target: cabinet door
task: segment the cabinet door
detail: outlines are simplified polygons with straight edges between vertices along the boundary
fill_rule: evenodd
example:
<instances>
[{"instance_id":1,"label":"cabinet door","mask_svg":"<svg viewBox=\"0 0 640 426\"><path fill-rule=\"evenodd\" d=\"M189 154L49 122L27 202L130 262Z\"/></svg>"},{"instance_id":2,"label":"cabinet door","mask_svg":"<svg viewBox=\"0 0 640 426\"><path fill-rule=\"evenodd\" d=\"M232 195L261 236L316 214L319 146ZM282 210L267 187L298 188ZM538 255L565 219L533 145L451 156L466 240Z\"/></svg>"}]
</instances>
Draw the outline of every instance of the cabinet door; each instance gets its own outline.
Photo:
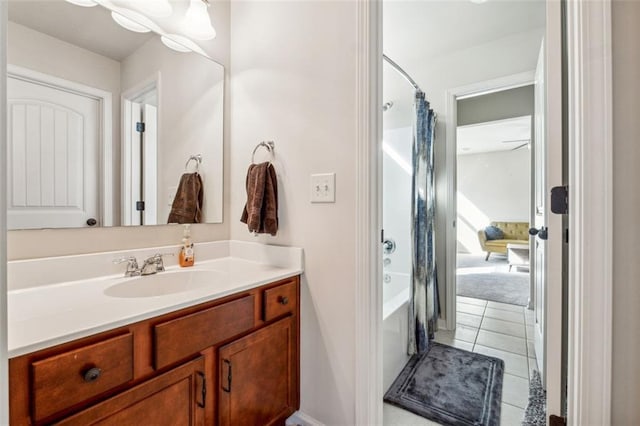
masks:
<instances>
[{"instance_id":1,"label":"cabinet door","mask_svg":"<svg viewBox=\"0 0 640 426\"><path fill-rule=\"evenodd\" d=\"M204 407L206 387L204 372L204 356L193 360L107 400L95 405L58 423L66 425L116 425L120 426L144 424L158 426L204 425Z\"/></svg>"},{"instance_id":2,"label":"cabinet door","mask_svg":"<svg viewBox=\"0 0 640 426\"><path fill-rule=\"evenodd\" d=\"M232 426L284 424L284 420L295 411L295 402L297 375L294 349L296 345L292 317L288 317L219 349L219 386L218 390L220 426Z\"/></svg>"}]
</instances>

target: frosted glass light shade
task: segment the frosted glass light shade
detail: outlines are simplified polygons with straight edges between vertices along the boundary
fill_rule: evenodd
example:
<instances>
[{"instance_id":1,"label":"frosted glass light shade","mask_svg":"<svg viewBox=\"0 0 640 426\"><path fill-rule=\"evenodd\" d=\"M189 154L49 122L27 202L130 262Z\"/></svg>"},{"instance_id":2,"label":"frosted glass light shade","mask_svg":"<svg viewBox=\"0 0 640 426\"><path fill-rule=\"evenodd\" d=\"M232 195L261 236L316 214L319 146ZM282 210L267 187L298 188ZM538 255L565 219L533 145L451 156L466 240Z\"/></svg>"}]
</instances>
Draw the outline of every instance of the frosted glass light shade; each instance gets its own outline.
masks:
<instances>
[{"instance_id":1,"label":"frosted glass light shade","mask_svg":"<svg viewBox=\"0 0 640 426\"><path fill-rule=\"evenodd\" d=\"M142 33L146 33L151 31L148 27L139 23L140 21L144 21L145 17L134 12L123 10L117 11L119 12L112 11L111 15L114 21L126 29L135 32Z\"/></svg>"},{"instance_id":2,"label":"frosted glass light shade","mask_svg":"<svg viewBox=\"0 0 640 426\"><path fill-rule=\"evenodd\" d=\"M65 0L68 2L75 5L83 7L93 7L98 5L98 3L92 0Z\"/></svg>"},{"instance_id":3,"label":"frosted glass light shade","mask_svg":"<svg viewBox=\"0 0 640 426\"><path fill-rule=\"evenodd\" d=\"M184 53L189 52L193 52L198 53L206 57L209 57L200 46L199 47L196 43L184 36L176 34L169 34L161 36L161 40L164 45L173 50Z\"/></svg>"},{"instance_id":4,"label":"frosted glass light shade","mask_svg":"<svg viewBox=\"0 0 640 426\"><path fill-rule=\"evenodd\" d=\"M172 7L168 0L140 0L130 3L134 6L139 10L146 15L160 18L165 17L169 17L173 12Z\"/></svg>"},{"instance_id":5,"label":"frosted glass light shade","mask_svg":"<svg viewBox=\"0 0 640 426\"><path fill-rule=\"evenodd\" d=\"M216 38L216 32L211 23L207 8L207 4L202 0L190 0L190 5L187 11L183 22L183 26L186 34L190 37L197 40L210 40Z\"/></svg>"}]
</instances>

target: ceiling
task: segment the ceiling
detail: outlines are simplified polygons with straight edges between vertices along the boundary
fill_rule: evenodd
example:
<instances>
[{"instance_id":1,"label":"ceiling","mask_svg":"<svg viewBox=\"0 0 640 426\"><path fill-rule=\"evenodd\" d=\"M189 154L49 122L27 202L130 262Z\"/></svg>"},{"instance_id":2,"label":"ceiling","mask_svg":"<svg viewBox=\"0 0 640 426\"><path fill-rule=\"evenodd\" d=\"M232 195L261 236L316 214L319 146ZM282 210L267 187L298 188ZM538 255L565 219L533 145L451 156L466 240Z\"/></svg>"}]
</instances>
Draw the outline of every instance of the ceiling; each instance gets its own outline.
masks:
<instances>
[{"instance_id":1,"label":"ceiling","mask_svg":"<svg viewBox=\"0 0 640 426\"><path fill-rule=\"evenodd\" d=\"M383 18L384 40L384 52L397 62L401 59L403 64L420 60L426 56L433 57L474 45L478 45L519 33L545 26L545 0L490 0L480 4L465 0L433 0L413 1L385 0Z\"/></svg>"},{"instance_id":2,"label":"ceiling","mask_svg":"<svg viewBox=\"0 0 640 426\"><path fill-rule=\"evenodd\" d=\"M134 33L121 27L113 21L108 10L100 6L87 8L74 5L62 0L47 0L43 1L23 0L8 0L8 7L9 20L27 27L118 61L122 61L156 34L152 33Z\"/></svg>"},{"instance_id":3,"label":"ceiling","mask_svg":"<svg viewBox=\"0 0 640 426\"><path fill-rule=\"evenodd\" d=\"M457 127L457 155L464 155L502 151L508 151L516 149L525 149L531 140L531 116L520 117Z\"/></svg>"}]
</instances>

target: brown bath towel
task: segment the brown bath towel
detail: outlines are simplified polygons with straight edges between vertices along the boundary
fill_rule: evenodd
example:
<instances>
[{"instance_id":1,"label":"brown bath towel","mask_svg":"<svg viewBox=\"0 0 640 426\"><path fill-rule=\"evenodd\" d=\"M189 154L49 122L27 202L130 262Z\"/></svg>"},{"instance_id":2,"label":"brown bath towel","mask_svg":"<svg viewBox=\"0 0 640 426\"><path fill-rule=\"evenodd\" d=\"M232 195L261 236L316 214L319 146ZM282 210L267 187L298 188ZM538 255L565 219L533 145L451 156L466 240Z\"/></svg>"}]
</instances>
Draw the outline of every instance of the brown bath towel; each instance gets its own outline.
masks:
<instances>
[{"instance_id":1,"label":"brown bath towel","mask_svg":"<svg viewBox=\"0 0 640 426\"><path fill-rule=\"evenodd\" d=\"M278 229L278 218L277 213L278 207L277 178L274 167L268 162L257 164L251 164L248 169L246 182L247 198L247 202L242 214L241 221L247 224L250 232L276 234Z\"/></svg>"},{"instance_id":2,"label":"brown bath towel","mask_svg":"<svg viewBox=\"0 0 640 426\"><path fill-rule=\"evenodd\" d=\"M200 223L202 219L203 187L202 179L198 173L184 173L181 177L173 202L171 210L168 219L168 223Z\"/></svg>"}]
</instances>

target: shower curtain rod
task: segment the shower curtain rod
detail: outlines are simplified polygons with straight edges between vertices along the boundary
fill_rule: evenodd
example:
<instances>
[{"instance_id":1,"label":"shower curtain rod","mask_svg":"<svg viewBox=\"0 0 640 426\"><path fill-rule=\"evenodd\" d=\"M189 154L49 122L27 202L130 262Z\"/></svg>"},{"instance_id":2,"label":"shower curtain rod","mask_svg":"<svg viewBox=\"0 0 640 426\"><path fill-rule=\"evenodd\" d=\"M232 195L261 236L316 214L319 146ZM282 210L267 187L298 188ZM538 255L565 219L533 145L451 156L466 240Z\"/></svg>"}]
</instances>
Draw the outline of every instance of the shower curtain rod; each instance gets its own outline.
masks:
<instances>
[{"instance_id":1,"label":"shower curtain rod","mask_svg":"<svg viewBox=\"0 0 640 426\"><path fill-rule=\"evenodd\" d=\"M383 55L383 59L385 60L400 74L413 86L415 90L424 93L420 88L416 82L411 78L409 74L404 71L399 65L384 54Z\"/></svg>"}]
</instances>

